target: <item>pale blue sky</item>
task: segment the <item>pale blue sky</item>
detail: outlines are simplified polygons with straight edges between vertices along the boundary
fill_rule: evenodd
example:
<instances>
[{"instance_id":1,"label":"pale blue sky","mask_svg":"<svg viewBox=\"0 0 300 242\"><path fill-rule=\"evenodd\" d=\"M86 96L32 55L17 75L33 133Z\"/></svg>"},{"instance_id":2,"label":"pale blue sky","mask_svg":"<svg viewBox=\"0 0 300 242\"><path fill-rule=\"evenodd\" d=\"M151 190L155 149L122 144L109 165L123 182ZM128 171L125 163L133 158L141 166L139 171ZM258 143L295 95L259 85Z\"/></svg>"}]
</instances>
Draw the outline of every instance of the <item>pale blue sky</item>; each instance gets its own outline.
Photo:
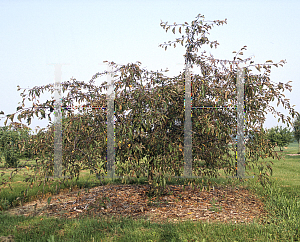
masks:
<instances>
[{"instance_id":1,"label":"pale blue sky","mask_svg":"<svg viewBox=\"0 0 300 242\"><path fill-rule=\"evenodd\" d=\"M293 91L284 93L299 113L300 109L300 81L297 75L299 67L300 9L300 1L257 1L253 0L249 1L188 1L167 1L163 0L157 1L129 1L103 1L80 0L66 1L30 1L0 0L0 79L1 83L0 96L1 109L7 114L15 112L18 102L22 100L17 91L17 85L24 87L39 86L54 82L54 67L47 64L54 63L70 63L62 68L62 81L66 81L73 77L81 81L88 81L96 73L106 70L106 65L98 65L106 60L124 64L140 61L149 70L169 69L168 76L178 75L183 68L185 48L181 46L169 48L167 51L157 46L166 41L173 40L181 35L174 35L170 30L167 34L160 26L160 20L176 23L191 22L199 13L205 15L206 20L224 20L226 17L229 24L213 28L209 37L212 41L217 39L220 44L216 50L207 48L216 58L229 59L233 57L232 51L237 51L246 44L249 48L244 53L244 57L253 56L256 63L262 63L270 59L276 62L286 58L287 63L284 67L274 68L271 75L271 80L275 82L285 82L292 80ZM269 114L264 126L268 128L278 125L285 125L277 122L276 118ZM46 127L47 121L34 120L32 128L36 125ZM2 127L4 119L1 119L0 123ZM51 96L45 94L45 99ZM278 111L285 111L279 107Z\"/></svg>"}]
</instances>

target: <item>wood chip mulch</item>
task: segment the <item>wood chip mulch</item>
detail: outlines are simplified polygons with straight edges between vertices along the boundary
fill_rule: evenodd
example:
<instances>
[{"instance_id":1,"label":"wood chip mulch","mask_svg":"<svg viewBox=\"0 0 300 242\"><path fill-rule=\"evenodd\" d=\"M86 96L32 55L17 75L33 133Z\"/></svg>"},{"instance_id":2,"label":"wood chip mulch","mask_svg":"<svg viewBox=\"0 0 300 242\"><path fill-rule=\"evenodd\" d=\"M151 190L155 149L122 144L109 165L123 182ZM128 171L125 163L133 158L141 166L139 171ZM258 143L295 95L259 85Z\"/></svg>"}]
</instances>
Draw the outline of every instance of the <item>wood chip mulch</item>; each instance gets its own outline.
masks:
<instances>
[{"instance_id":1,"label":"wood chip mulch","mask_svg":"<svg viewBox=\"0 0 300 242\"><path fill-rule=\"evenodd\" d=\"M155 197L151 199L147 197L148 185L106 185L92 188L88 190L83 188L70 192L51 196L51 201L47 198L27 203L22 206L10 209L6 212L12 215L37 216L42 216L61 218L78 218L87 216L92 217L120 217L143 218L155 222L165 221L174 222L182 220L205 221L212 222L217 221L226 223L230 222L237 223L251 223L254 218L267 218L267 213L262 202L247 190L243 188L221 187L215 187L209 191L202 189L193 189L187 186L177 185L167 185L168 194L159 198Z\"/></svg>"}]
</instances>

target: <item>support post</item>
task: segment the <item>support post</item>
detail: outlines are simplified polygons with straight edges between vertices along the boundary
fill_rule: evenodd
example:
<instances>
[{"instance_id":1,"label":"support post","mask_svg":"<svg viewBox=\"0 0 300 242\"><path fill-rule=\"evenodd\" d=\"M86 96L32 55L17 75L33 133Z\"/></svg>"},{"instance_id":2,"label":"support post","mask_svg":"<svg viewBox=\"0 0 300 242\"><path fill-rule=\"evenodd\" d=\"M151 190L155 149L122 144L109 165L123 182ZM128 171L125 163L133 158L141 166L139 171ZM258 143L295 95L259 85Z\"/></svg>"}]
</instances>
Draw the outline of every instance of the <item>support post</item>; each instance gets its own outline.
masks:
<instances>
[{"instance_id":1,"label":"support post","mask_svg":"<svg viewBox=\"0 0 300 242\"><path fill-rule=\"evenodd\" d=\"M245 116L244 105L244 68L239 68L238 66L237 73L237 139L237 152L237 171L236 176L239 178L244 178L245 174L245 154L244 133L244 120Z\"/></svg>"},{"instance_id":2,"label":"support post","mask_svg":"<svg viewBox=\"0 0 300 242\"><path fill-rule=\"evenodd\" d=\"M110 67L108 63L107 76L107 177L109 177L113 179L115 176L115 150L114 143L115 145L114 120L114 99L115 97L113 73L113 66Z\"/></svg>"},{"instance_id":3,"label":"support post","mask_svg":"<svg viewBox=\"0 0 300 242\"><path fill-rule=\"evenodd\" d=\"M62 174L62 123L61 102L61 79L62 71L61 73L62 64L55 64L55 91L54 95L55 103L55 110L54 114L55 118L54 125L55 123L54 130L54 177L56 178L60 178Z\"/></svg>"},{"instance_id":4,"label":"support post","mask_svg":"<svg viewBox=\"0 0 300 242\"><path fill-rule=\"evenodd\" d=\"M54 176L45 176L45 178L68 178L68 176L64 177L63 175L62 177L62 122L61 103L62 99L61 86L61 82L62 70L61 72L62 65L70 65L68 64L50 64L48 65L53 65L55 66L54 77L55 75L54 82L54 101L55 99L54 106L54 161L53 159L54 165Z\"/></svg>"},{"instance_id":5,"label":"support post","mask_svg":"<svg viewBox=\"0 0 300 242\"><path fill-rule=\"evenodd\" d=\"M185 111L184 132L184 171L183 175L185 178L192 177L192 132L191 111L191 81L190 68L190 64L188 63L186 64L185 77L185 96L184 105Z\"/></svg>"}]
</instances>

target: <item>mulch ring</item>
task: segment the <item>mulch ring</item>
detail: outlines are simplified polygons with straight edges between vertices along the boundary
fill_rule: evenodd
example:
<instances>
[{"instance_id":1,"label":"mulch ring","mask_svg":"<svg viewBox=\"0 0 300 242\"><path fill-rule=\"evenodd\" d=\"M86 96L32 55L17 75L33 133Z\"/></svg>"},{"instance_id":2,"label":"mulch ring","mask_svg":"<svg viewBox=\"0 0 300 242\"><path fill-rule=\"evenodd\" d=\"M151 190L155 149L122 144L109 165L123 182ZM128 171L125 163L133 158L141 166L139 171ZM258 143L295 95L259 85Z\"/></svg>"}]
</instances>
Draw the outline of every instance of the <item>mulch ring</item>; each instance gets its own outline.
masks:
<instances>
[{"instance_id":1,"label":"mulch ring","mask_svg":"<svg viewBox=\"0 0 300 242\"><path fill-rule=\"evenodd\" d=\"M48 198L27 203L22 206L10 209L6 212L12 215L37 216L42 216L61 218L78 218L87 216L92 217L121 217L144 218L154 222L166 221L166 220L175 222L180 220L207 221L212 221L240 223L248 223L252 222L254 218L266 218L267 214L261 201L244 188L220 187L215 187L209 191L202 189L192 189L191 187L179 185L167 185L168 195L159 197L148 198L147 193L148 185L106 185L88 189L79 189L75 191L51 196L51 202Z\"/></svg>"}]
</instances>

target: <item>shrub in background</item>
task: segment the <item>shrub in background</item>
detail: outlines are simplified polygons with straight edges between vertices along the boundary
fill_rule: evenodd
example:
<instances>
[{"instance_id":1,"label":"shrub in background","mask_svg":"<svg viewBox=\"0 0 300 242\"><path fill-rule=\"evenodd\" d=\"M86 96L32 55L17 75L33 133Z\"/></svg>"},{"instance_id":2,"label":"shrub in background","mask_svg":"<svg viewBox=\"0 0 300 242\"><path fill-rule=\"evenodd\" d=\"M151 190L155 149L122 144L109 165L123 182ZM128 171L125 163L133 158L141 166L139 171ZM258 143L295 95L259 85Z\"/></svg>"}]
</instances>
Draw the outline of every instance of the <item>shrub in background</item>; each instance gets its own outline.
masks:
<instances>
[{"instance_id":1,"label":"shrub in background","mask_svg":"<svg viewBox=\"0 0 300 242\"><path fill-rule=\"evenodd\" d=\"M268 138L271 144L276 145L280 148L280 152L282 149L282 147L286 146L294 140L294 138L292 132L286 127L284 128L276 126L276 127L271 128L268 132Z\"/></svg>"},{"instance_id":2,"label":"shrub in background","mask_svg":"<svg viewBox=\"0 0 300 242\"><path fill-rule=\"evenodd\" d=\"M9 126L0 127L0 156L5 158L5 165L8 167L12 167L14 168L18 166L20 158L27 157L31 156L30 155L29 153L24 150L26 149L21 149L22 145L22 143L29 139L30 135L30 129L25 127L17 126L15 126L12 124Z\"/></svg>"},{"instance_id":3,"label":"shrub in background","mask_svg":"<svg viewBox=\"0 0 300 242\"><path fill-rule=\"evenodd\" d=\"M299 145L300 139L300 115L298 115L293 124L293 130L294 128L293 132L295 140L298 142L298 154L300 154L300 143Z\"/></svg>"}]
</instances>

